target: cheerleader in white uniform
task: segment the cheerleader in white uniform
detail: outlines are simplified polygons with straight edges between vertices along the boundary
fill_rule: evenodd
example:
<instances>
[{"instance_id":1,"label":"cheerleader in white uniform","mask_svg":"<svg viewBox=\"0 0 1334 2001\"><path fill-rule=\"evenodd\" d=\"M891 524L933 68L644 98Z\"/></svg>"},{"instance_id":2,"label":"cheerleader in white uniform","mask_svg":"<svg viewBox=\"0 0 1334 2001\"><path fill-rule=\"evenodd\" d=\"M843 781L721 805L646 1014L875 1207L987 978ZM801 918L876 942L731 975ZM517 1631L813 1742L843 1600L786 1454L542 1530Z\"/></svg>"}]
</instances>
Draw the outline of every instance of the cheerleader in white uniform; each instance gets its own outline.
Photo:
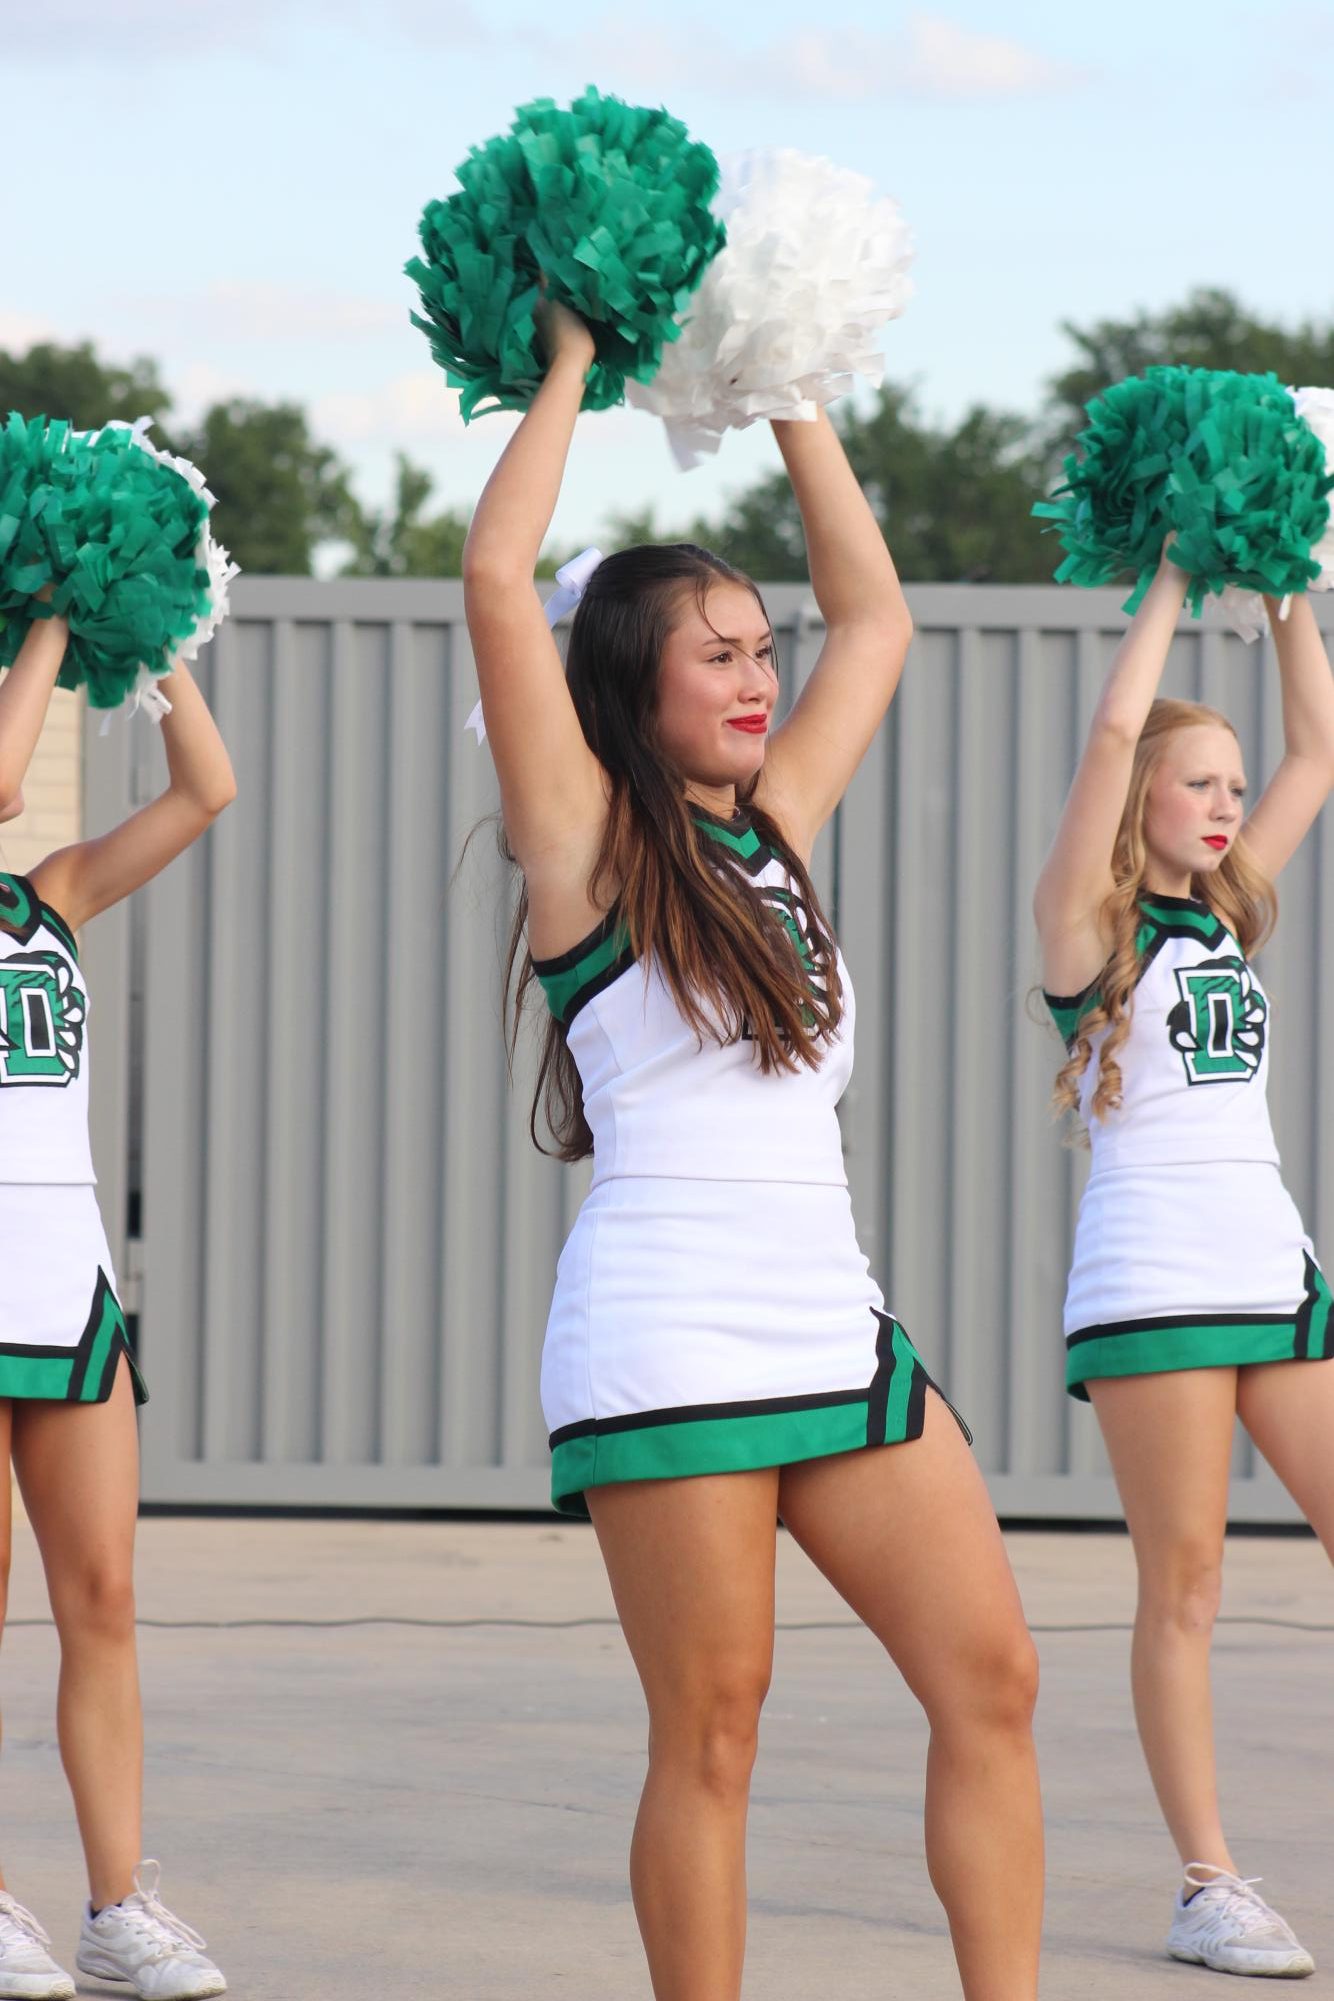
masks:
<instances>
[{"instance_id":1,"label":"cheerleader in white uniform","mask_svg":"<svg viewBox=\"0 0 1334 2001\"><path fill-rule=\"evenodd\" d=\"M1048 1004L1068 1046L1056 1102L1082 1116L1093 1150L1066 1299L1067 1387L1093 1403L1125 1508L1140 1579L1131 1671L1137 1722L1158 1798L1184 1868L1166 1948L1173 1957L1227 1972L1292 1977L1313 1971L1313 1959L1237 1870L1218 1816L1208 1656L1220 1585L1234 1421L1238 1416L1334 1556L1334 1329L1330 1291L1281 1176L1265 1098L1270 1042L1269 1002L1250 960L1276 914L1272 883L1309 830L1334 781L1334 680L1308 598L1296 597L1285 620L1269 607L1283 693L1285 757L1249 816L1240 746L1224 716L1197 704L1154 699L1188 582L1166 557L1112 664L1035 902Z\"/></svg>"},{"instance_id":2,"label":"cheerleader in white uniform","mask_svg":"<svg viewBox=\"0 0 1334 2001\"><path fill-rule=\"evenodd\" d=\"M692 545L630 549L600 563L577 610L565 674L530 579L551 519L594 345L580 320L555 308L546 317L551 369L481 498L464 556L466 602L508 840L524 878L513 963L544 988L550 1015L542 1069L547 1116L563 1158L594 1157L594 1184L561 1259L542 1365L557 1506L591 1513L651 1717L649 1769L630 1859L635 1904L657 1995L733 2001L740 1991L745 1926L744 1835L751 1765L773 1650L775 1534L778 1517L887 1647L929 1714L927 1852L968 1996L1027 2001L1036 1993L1042 1839L1031 1729L1035 1660L986 1490L961 1432L868 1272L853 1230L835 1111L852 1062L852 990L806 871L812 842L847 786L894 693L911 628L883 540L827 419L773 426L798 499L827 641L799 703L778 728L772 634L758 593L736 570Z\"/></svg>"},{"instance_id":3,"label":"cheerleader in white uniform","mask_svg":"<svg viewBox=\"0 0 1334 2001\"><path fill-rule=\"evenodd\" d=\"M165 791L113 832L54 853L24 877L0 872L0 1447L0 1560L8 1575L12 1462L43 1561L61 1653L57 1730L85 1851L89 1885L77 1953L78 1969L95 1978L120 1980L155 2001L220 1994L226 1984L195 1935L166 1909L157 1893L157 1863L140 1863L142 1735L132 1592L132 1555L138 1496L137 1404L147 1394L132 1358L96 1197L88 1133L88 994L74 936L87 921L146 882L200 835L235 793L230 763L207 707L183 664L160 683L173 705L162 726L170 777ZM21 782L55 683L68 635L63 621L51 618L36 625L0 688L0 822L22 811ZM50 1939L25 1907L0 1888L0 1996L46 2001L75 1994L74 1985L46 1951Z\"/></svg>"}]
</instances>

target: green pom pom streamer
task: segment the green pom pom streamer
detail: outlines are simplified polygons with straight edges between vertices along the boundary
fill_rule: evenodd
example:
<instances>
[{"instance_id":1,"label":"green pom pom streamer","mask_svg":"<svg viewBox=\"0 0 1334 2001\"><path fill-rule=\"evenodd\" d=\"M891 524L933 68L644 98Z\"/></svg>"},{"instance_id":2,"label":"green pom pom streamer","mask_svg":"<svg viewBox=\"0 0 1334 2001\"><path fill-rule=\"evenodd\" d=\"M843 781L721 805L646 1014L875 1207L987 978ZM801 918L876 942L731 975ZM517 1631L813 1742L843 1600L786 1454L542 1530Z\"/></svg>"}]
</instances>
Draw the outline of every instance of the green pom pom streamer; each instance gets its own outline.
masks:
<instances>
[{"instance_id":1,"label":"green pom pom streamer","mask_svg":"<svg viewBox=\"0 0 1334 2001\"><path fill-rule=\"evenodd\" d=\"M1066 553L1055 580L1096 588L1132 574L1136 582L1124 609L1136 611L1157 569L1165 537L1176 531L1169 558L1191 578L1187 601L1197 617L1206 598L1232 585L1280 598L1305 591L1321 572L1311 552L1328 527L1333 480L1321 441L1297 412L1291 394L1274 376L1160 365L1114 386L1088 405L1088 424L1078 437L1079 455L1065 459L1063 485L1032 511L1055 525Z\"/></svg>"},{"instance_id":2,"label":"green pom pom streamer","mask_svg":"<svg viewBox=\"0 0 1334 2001\"><path fill-rule=\"evenodd\" d=\"M627 377L646 382L657 372L665 343L679 337L676 318L725 241L725 229L709 208L719 182L715 155L664 110L635 107L590 87L567 111L542 98L517 111L510 132L474 149L458 170L459 192L427 206L418 227L424 253L404 267L419 289L423 315L412 314L451 386L460 388L463 421L488 411L527 408L544 376L547 365L535 320L543 279L549 297L574 309L589 325L597 348L581 407L600 410L622 402Z\"/></svg>"},{"instance_id":3,"label":"green pom pom streamer","mask_svg":"<svg viewBox=\"0 0 1334 2001\"><path fill-rule=\"evenodd\" d=\"M209 607L209 576L197 556L208 505L184 478L135 443L128 428L90 434L73 432L67 423L11 414L0 434L0 667L11 666L35 618L63 615L69 621L70 639L58 681L63 688L86 686L92 707L118 707L135 687L141 666L157 673L168 672L175 647L192 634ZM50 603L35 603L33 594L49 583L55 585Z\"/></svg>"}]
</instances>

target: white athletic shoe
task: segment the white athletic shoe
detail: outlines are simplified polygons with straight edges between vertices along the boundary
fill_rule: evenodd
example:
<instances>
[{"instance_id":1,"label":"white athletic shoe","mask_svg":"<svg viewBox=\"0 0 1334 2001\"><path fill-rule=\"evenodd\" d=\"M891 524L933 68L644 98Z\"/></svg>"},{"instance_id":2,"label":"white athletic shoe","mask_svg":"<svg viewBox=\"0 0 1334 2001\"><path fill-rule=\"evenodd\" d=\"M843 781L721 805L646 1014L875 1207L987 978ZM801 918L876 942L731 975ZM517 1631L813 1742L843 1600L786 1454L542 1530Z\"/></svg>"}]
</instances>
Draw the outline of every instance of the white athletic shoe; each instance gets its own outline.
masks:
<instances>
[{"instance_id":1,"label":"white athletic shoe","mask_svg":"<svg viewBox=\"0 0 1334 2001\"><path fill-rule=\"evenodd\" d=\"M1206 1864L1192 1863L1185 1869L1185 1883L1191 1893L1187 1902L1179 1891L1165 1950L1175 1959L1234 1974L1294 1978L1314 1973L1314 1959L1298 1942L1288 1925L1267 1905L1252 1886L1261 1879L1242 1879Z\"/></svg>"},{"instance_id":2,"label":"white athletic shoe","mask_svg":"<svg viewBox=\"0 0 1334 2001\"><path fill-rule=\"evenodd\" d=\"M79 1971L96 1978L129 1982L142 2001L196 2001L225 1992L227 1981L203 1952L205 1940L167 1910L159 1899L160 1865L152 1859L141 1862L134 1876L134 1891L119 1904L109 1906L94 1917L85 1905L76 1963Z\"/></svg>"},{"instance_id":3,"label":"white athletic shoe","mask_svg":"<svg viewBox=\"0 0 1334 2001\"><path fill-rule=\"evenodd\" d=\"M44 1950L52 1941L37 1920L7 1892L0 1890L0 1996L5 2001L72 2001L76 1990L72 1980Z\"/></svg>"}]
</instances>

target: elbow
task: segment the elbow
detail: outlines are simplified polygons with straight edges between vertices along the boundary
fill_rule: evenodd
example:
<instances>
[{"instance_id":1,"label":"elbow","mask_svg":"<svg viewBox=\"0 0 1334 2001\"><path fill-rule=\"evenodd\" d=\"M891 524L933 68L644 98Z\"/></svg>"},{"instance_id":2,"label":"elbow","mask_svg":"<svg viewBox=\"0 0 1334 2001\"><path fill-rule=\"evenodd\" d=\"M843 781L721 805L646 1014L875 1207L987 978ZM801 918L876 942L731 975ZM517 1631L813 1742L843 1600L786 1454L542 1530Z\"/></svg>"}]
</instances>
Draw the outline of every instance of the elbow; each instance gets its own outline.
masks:
<instances>
[{"instance_id":1,"label":"elbow","mask_svg":"<svg viewBox=\"0 0 1334 2001\"><path fill-rule=\"evenodd\" d=\"M914 635L915 627L906 603L900 595L894 594L881 603L863 601L845 613L824 611L825 632L841 631L871 636L887 651L895 653L901 658L906 653Z\"/></svg>"},{"instance_id":2,"label":"elbow","mask_svg":"<svg viewBox=\"0 0 1334 2001\"><path fill-rule=\"evenodd\" d=\"M1142 733L1146 716L1140 709L1132 712L1109 707L1100 707L1096 713L1090 731L1090 737L1099 737L1108 744L1133 751Z\"/></svg>"},{"instance_id":3,"label":"elbow","mask_svg":"<svg viewBox=\"0 0 1334 2001\"><path fill-rule=\"evenodd\" d=\"M206 824L212 822L236 800L237 786L234 774L229 770L225 776L220 776L209 784L191 794L191 804Z\"/></svg>"},{"instance_id":4,"label":"elbow","mask_svg":"<svg viewBox=\"0 0 1334 2001\"><path fill-rule=\"evenodd\" d=\"M531 582L534 564L516 561L513 546L497 544L493 539L470 532L463 549L460 570L465 592L489 592L513 589L516 584Z\"/></svg>"}]
</instances>

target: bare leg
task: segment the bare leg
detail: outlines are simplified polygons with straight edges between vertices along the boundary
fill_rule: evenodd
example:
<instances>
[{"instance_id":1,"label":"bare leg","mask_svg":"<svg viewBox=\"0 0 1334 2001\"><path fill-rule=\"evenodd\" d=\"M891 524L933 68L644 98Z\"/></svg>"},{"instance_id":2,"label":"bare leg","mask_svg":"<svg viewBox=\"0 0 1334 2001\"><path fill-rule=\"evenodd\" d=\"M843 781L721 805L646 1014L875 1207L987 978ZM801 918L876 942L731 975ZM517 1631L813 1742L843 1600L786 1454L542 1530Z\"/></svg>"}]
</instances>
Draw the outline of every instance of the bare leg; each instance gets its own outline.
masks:
<instances>
[{"instance_id":1,"label":"bare leg","mask_svg":"<svg viewBox=\"0 0 1334 2001\"><path fill-rule=\"evenodd\" d=\"M949 1411L931 1394L920 1440L783 1468L780 1492L781 1515L797 1541L887 1649L928 1715L931 1731L927 1768L926 1839L930 1877L946 1911L967 2001L1031 2001L1036 1994L1042 1909L1043 1845L1040 1796L1032 1730L1038 1666L985 1482Z\"/></svg>"},{"instance_id":2,"label":"bare leg","mask_svg":"<svg viewBox=\"0 0 1334 2001\"><path fill-rule=\"evenodd\" d=\"M1334 1360L1249 1365L1238 1371L1237 1412L1254 1442L1317 1533L1327 1554L1334 1560Z\"/></svg>"},{"instance_id":3,"label":"bare leg","mask_svg":"<svg viewBox=\"0 0 1334 2001\"><path fill-rule=\"evenodd\" d=\"M1138 1729L1158 1801L1183 1864L1197 1860L1237 1874L1220 1824L1208 1655L1220 1599L1230 1460L1237 1401L1237 1371L1232 1368L1204 1368L1094 1381L1088 1386L1114 1471L1134 1547L1138 1576L1138 1600L1131 1659L1132 1687Z\"/></svg>"},{"instance_id":4,"label":"bare leg","mask_svg":"<svg viewBox=\"0 0 1334 2001\"><path fill-rule=\"evenodd\" d=\"M142 1727L135 1639L132 1563L138 1495L138 1441L130 1374L122 1361L110 1399L102 1404L15 1403L13 1425L14 1463L44 1566L61 1652L57 1721L62 1758L74 1801L88 1869L91 1901L96 1909L123 1898L132 1888L133 1871L141 1855Z\"/></svg>"},{"instance_id":5,"label":"bare leg","mask_svg":"<svg viewBox=\"0 0 1334 2001\"><path fill-rule=\"evenodd\" d=\"M738 2001L746 1930L745 1828L759 1717L772 1669L778 1473L765 1471L610 1486L590 1491L588 1500L626 1639L643 1685L649 1711L649 1768L631 1848L631 1888L657 2001Z\"/></svg>"}]
</instances>

